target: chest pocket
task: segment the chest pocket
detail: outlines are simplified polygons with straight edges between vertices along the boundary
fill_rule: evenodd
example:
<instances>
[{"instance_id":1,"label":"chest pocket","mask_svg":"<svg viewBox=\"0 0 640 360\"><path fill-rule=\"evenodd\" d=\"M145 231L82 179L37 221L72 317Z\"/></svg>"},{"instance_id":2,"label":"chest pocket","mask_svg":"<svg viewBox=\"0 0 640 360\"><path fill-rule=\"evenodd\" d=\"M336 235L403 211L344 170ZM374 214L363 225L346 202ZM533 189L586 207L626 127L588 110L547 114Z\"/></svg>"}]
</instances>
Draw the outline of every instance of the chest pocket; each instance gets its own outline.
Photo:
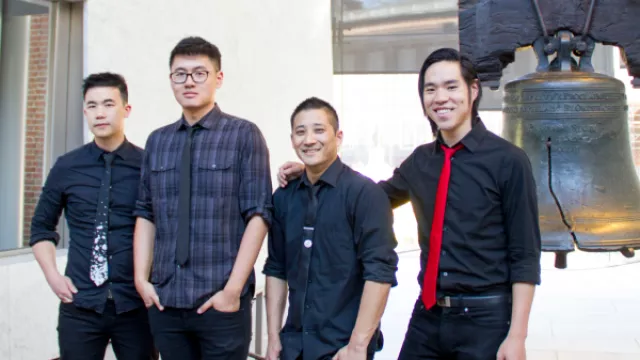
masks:
<instances>
[{"instance_id":1,"label":"chest pocket","mask_svg":"<svg viewBox=\"0 0 640 360\"><path fill-rule=\"evenodd\" d=\"M176 195L168 193L169 189L174 189L173 184L179 185L179 170L177 167L177 161L175 156L170 156L163 158L159 156L153 156L149 158L150 172L150 190L154 202L165 202L173 196Z\"/></svg>"},{"instance_id":2,"label":"chest pocket","mask_svg":"<svg viewBox=\"0 0 640 360\"><path fill-rule=\"evenodd\" d=\"M192 178L192 188L194 196L209 197L217 198L230 196L234 197L238 197L239 181L240 181L239 170L236 165L233 155L222 152L211 156L203 154L197 161L193 169Z\"/></svg>"}]
</instances>

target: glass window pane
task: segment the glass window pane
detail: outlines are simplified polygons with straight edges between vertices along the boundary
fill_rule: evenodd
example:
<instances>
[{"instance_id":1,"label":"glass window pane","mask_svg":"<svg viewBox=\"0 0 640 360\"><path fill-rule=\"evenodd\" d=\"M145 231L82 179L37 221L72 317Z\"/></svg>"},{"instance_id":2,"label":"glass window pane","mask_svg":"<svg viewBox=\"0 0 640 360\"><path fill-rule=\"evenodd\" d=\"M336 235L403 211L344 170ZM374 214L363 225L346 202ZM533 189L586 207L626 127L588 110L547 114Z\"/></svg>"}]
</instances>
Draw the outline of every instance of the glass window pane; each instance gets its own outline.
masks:
<instances>
[{"instance_id":1,"label":"glass window pane","mask_svg":"<svg viewBox=\"0 0 640 360\"><path fill-rule=\"evenodd\" d=\"M31 218L43 184L43 164L45 144L45 121L48 73L49 31L49 7L44 3L33 3L20 0L3 0L1 28L0 59L0 159L3 169L0 179L0 226L3 230L3 236L0 240L0 250L11 250L28 245Z\"/></svg>"}]
</instances>

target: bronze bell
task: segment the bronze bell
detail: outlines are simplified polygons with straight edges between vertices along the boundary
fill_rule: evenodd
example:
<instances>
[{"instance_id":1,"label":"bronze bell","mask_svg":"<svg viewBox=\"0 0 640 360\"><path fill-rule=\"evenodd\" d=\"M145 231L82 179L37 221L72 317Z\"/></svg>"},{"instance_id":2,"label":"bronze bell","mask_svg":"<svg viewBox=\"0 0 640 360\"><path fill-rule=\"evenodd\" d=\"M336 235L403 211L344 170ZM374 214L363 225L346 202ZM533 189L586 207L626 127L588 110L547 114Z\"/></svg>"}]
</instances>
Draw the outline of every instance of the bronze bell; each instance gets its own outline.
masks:
<instances>
[{"instance_id":1,"label":"bronze bell","mask_svg":"<svg viewBox=\"0 0 640 360\"><path fill-rule=\"evenodd\" d=\"M537 185L540 224L543 251L556 252L556 268L566 268L566 254L575 250L574 243L579 250L604 252L621 251L624 256L633 257L635 248L640 248L640 184L633 162L628 130L628 107L623 82L602 74L581 70L574 60L559 59L545 70L527 75L505 84L503 108L504 120L502 136L523 149L529 155Z\"/></svg>"}]
</instances>

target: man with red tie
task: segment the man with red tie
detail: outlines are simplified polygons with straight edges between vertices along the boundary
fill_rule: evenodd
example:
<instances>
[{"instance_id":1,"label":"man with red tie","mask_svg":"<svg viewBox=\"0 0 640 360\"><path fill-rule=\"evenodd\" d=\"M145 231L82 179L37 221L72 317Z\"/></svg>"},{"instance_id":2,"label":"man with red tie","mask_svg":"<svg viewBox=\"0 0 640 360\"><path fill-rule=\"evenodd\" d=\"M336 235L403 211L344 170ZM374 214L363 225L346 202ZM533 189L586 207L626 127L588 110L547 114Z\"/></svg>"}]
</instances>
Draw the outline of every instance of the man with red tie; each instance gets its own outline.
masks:
<instances>
[{"instance_id":1,"label":"man with red tie","mask_svg":"<svg viewBox=\"0 0 640 360\"><path fill-rule=\"evenodd\" d=\"M380 183L396 207L411 200L417 218L421 251L421 271L419 277L422 290L414 309L400 354L399 359L473 359L524 360L529 315L536 285L540 283L540 255L541 247L536 190L529 159L523 150L487 130L477 114L481 95L481 88L471 61L453 49L438 49L425 60L419 75L419 89L424 111L437 135L435 141L418 147L395 171L392 178Z\"/></svg>"},{"instance_id":2,"label":"man with red tie","mask_svg":"<svg viewBox=\"0 0 640 360\"><path fill-rule=\"evenodd\" d=\"M540 258L541 246L536 189L529 159L523 150L487 130L478 115L481 89L473 63L454 49L438 49L426 58L419 75L419 91L424 111L436 136L435 141L420 146L395 170L391 179L380 182L395 208L411 200L418 224L421 270L418 278L421 286L421 294L415 305L400 354L398 359L524 360L529 316L535 288L540 282ZM299 165L288 163L280 169L279 180L283 186L286 180L299 174Z\"/></svg>"}]
</instances>

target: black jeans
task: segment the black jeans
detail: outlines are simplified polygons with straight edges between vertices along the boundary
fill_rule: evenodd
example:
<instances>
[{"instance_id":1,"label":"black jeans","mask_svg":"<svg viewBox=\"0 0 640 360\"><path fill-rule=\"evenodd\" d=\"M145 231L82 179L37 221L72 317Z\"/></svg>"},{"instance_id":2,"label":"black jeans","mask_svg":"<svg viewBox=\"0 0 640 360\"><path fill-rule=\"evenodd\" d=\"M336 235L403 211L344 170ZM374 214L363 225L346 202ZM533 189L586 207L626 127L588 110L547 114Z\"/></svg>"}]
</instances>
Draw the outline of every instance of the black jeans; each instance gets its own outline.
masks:
<instances>
[{"instance_id":1,"label":"black jeans","mask_svg":"<svg viewBox=\"0 0 640 360\"><path fill-rule=\"evenodd\" d=\"M150 331L146 308L142 307L135 310L120 314L116 314L115 305L112 301L107 301L104 313L99 314L92 310L79 308L72 304L61 303L59 311L58 336L61 360L103 360L110 339L117 359L122 360L149 360L158 358Z\"/></svg>"},{"instance_id":2,"label":"black jeans","mask_svg":"<svg viewBox=\"0 0 640 360\"><path fill-rule=\"evenodd\" d=\"M503 303L470 307L443 307L435 306L427 311L419 298L415 305L402 348L398 360L430 359L473 360L495 360L499 348L506 337L510 327L511 313L511 302L505 301Z\"/></svg>"},{"instance_id":3,"label":"black jeans","mask_svg":"<svg viewBox=\"0 0 640 360\"><path fill-rule=\"evenodd\" d=\"M252 331L252 296L248 294L242 297L239 311L231 313L224 313L211 308L202 314L197 314L197 308L188 310L165 307L161 312L154 306L149 309L149 315L152 333L161 356L163 360L198 360L202 359L247 360Z\"/></svg>"}]
</instances>

